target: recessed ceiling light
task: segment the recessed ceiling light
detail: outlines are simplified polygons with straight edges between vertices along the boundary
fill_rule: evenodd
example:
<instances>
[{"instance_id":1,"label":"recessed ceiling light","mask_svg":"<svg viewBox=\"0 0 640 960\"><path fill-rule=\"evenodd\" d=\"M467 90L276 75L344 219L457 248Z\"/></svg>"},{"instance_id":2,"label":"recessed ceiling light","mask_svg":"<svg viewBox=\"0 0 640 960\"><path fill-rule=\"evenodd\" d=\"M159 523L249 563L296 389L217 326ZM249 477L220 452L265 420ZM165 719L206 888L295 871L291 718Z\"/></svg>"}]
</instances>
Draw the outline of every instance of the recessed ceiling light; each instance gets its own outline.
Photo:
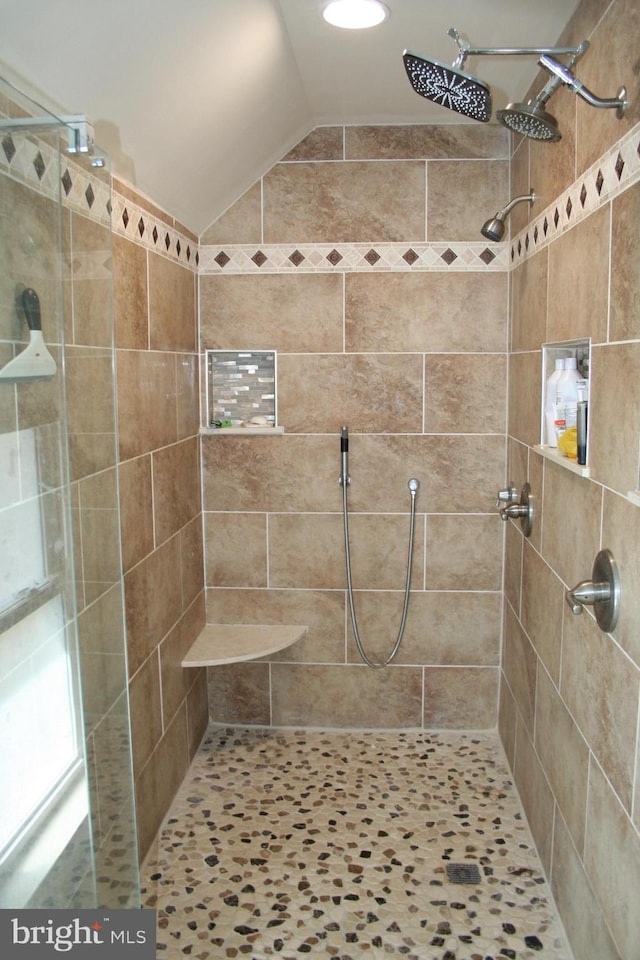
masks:
<instances>
[{"instance_id":1,"label":"recessed ceiling light","mask_svg":"<svg viewBox=\"0 0 640 960\"><path fill-rule=\"evenodd\" d=\"M389 17L389 10L386 5L378 0L333 0L325 8L323 12L324 19L333 26L349 29L363 29L377 25Z\"/></svg>"}]
</instances>

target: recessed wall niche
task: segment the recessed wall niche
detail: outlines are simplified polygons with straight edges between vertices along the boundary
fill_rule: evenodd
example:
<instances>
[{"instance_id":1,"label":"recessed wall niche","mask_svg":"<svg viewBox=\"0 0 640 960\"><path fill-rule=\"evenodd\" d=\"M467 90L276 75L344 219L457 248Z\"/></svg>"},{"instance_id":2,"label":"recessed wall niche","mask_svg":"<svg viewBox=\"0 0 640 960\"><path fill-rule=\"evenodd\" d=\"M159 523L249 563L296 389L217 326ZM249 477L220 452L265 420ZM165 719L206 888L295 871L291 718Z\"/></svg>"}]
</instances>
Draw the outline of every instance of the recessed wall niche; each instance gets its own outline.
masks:
<instances>
[{"instance_id":1,"label":"recessed wall niche","mask_svg":"<svg viewBox=\"0 0 640 960\"><path fill-rule=\"evenodd\" d=\"M272 350L244 350L238 351L206 350L207 387L206 400L206 429L239 428L277 428L277 352Z\"/></svg>"}]
</instances>

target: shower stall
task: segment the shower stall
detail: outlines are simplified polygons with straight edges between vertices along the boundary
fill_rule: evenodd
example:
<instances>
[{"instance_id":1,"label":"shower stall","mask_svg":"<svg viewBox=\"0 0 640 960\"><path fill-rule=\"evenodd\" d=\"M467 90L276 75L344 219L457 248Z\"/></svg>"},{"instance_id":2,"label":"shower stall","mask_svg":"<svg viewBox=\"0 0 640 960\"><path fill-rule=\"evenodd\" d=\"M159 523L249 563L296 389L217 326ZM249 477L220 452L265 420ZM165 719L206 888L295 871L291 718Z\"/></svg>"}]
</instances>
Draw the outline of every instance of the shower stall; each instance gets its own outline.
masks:
<instances>
[{"instance_id":1,"label":"shower stall","mask_svg":"<svg viewBox=\"0 0 640 960\"><path fill-rule=\"evenodd\" d=\"M4 783L0 800L0 907L134 907L140 902L134 809L118 498L112 296L109 159L64 122L1 80L0 85L0 208L2 264L0 291L0 763ZM9 363L24 354L30 342L31 362Z\"/></svg>"}]
</instances>

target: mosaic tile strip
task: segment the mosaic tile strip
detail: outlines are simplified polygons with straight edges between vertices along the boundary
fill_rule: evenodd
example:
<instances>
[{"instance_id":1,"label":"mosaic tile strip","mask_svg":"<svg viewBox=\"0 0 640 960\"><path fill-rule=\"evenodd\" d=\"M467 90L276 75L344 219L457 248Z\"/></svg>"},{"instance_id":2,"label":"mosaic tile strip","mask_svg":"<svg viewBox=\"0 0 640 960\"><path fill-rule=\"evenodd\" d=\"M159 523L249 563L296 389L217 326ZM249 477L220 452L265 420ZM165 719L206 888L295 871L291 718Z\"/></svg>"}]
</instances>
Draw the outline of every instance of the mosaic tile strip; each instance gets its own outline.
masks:
<instances>
[{"instance_id":1,"label":"mosaic tile strip","mask_svg":"<svg viewBox=\"0 0 640 960\"><path fill-rule=\"evenodd\" d=\"M212 728L197 755L142 870L142 905L158 910L157 957L171 960L189 956L202 960L229 958L297 960L304 955L341 960L371 960L394 957L410 960L572 960L497 734L343 731ZM448 865L476 867L480 882L463 885L449 880Z\"/></svg>"},{"instance_id":2,"label":"mosaic tile strip","mask_svg":"<svg viewBox=\"0 0 640 960\"><path fill-rule=\"evenodd\" d=\"M308 272L376 272L443 271L453 272L488 271L504 271L509 269L508 245L502 244L487 246L486 242L462 243L393 243L368 244L354 243L330 244L281 244L200 246L200 274L244 274Z\"/></svg>"},{"instance_id":3,"label":"mosaic tile strip","mask_svg":"<svg viewBox=\"0 0 640 960\"><path fill-rule=\"evenodd\" d=\"M143 246L195 270L199 261L197 243L128 199L111 192L111 178L103 172L92 173L88 166L89 160L78 164L62 150L58 167L58 150L45 139L25 133L0 132L0 172L25 184L55 202L60 198L65 206L105 226L112 224L113 231Z\"/></svg>"},{"instance_id":4,"label":"mosaic tile strip","mask_svg":"<svg viewBox=\"0 0 640 960\"><path fill-rule=\"evenodd\" d=\"M597 161L562 194L550 205L537 215L535 219L510 242L510 266L515 266L532 255L628 188L640 180L640 124L638 124Z\"/></svg>"},{"instance_id":5,"label":"mosaic tile strip","mask_svg":"<svg viewBox=\"0 0 640 960\"><path fill-rule=\"evenodd\" d=\"M162 220L118 193L114 192L112 200L112 227L114 232L146 248L196 270L199 262L198 244Z\"/></svg>"}]
</instances>

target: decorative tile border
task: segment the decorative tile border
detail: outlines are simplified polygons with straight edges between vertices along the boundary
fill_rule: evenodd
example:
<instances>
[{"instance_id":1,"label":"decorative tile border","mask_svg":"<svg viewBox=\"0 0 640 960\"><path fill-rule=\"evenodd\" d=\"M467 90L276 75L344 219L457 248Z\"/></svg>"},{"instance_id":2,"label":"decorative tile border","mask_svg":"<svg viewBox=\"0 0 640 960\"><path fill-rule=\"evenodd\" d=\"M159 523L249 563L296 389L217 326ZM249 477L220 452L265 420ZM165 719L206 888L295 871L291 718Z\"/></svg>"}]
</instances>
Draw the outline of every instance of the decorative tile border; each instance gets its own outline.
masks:
<instances>
[{"instance_id":1,"label":"decorative tile border","mask_svg":"<svg viewBox=\"0 0 640 960\"><path fill-rule=\"evenodd\" d=\"M235 274L332 272L469 271L503 271L509 269L507 244L488 245L484 243L423 243L396 242L392 243L280 244L200 246L200 274Z\"/></svg>"},{"instance_id":2,"label":"decorative tile border","mask_svg":"<svg viewBox=\"0 0 640 960\"><path fill-rule=\"evenodd\" d=\"M615 144L562 194L513 239L510 245L510 260L513 268L571 228L638 181L640 177L640 124L638 124Z\"/></svg>"},{"instance_id":3,"label":"decorative tile border","mask_svg":"<svg viewBox=\"0 0 640 960\"><path fill-rule=\"evenodd\" d=\"M197 243L129 199L122 196L114 191L112 199L112 227L115 233L158 253L193 269L197 269L200 260Z\"/></svg>"}]
</instances>

